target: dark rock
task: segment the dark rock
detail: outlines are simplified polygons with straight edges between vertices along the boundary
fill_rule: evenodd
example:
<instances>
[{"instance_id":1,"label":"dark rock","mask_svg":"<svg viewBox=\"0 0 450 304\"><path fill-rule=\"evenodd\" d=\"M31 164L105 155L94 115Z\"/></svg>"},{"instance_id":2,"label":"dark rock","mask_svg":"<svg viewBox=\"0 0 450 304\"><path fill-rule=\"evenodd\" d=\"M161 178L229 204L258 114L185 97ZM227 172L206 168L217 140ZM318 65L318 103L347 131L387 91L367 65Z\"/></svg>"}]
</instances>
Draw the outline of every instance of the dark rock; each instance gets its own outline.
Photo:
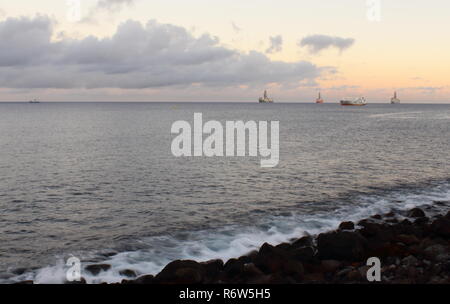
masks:
<instances>
[{"instance_id":1,"label":"dark rock","mask_svg":"<svg viewBox=\"0 0 450 304\"><path fill-rule=\"evenodd\" d=\"M152 275L145 275L140 277L139 276L136 280L130 281L126 281L126 283L131 284L151 284L155 283L155 277Z\"/></svg>"},{"instance_id":2,"label":"dark rock","mask_svg":"<svg viewBox=\"0 0 450 304\"><path fill-rule=\"evenodd\" d=\"M311 247L301 247L303 248L294 249L292 252L292 257L297 260L303 262L309 262L313 260L314 258L314 249Z\"/></svg>"},{"instance_id":3,"label":"dark rock","mask_svg":"<svg viewBox=\"0 0 450 304\"><path fill-rule=\"evenodd\" d=\"M298 248L303 247L309 247L313 246L313 238L310 236L305 236L295 241L292 245L292 247Z\"/></svg>"},{"instance_id":4,"label":"dark rock","mask_svg":"<svg viewBox=\"0 0 450 304\"><path fill-rule=\"evenodd\" d=\"M19 285L32 285L35 283L31 280L25 280L27 281L22 281L14 283L14 284Z\"/></svg>"},{"instance_id":5,"label":"dark rock","mask_svg":"<svg viewBox=\"0 0 450 304\"><path fill-rule=\"evenodd\" d=\"M378 214L374 215L370 217L374 219L381 220L382 218L382 216Z\"/></svg>"},{"instance_id":6,"label":"dark rock","mask_svg":"<svg viewBox=\"0 0 450 304\"><path fill-rule=\"evenodd\" d=\"M392 211L389 212L383 215L386 217L394 217L395 215L396 214Z\"/></svg>"},{"instance_id":7,"label":"dark rock","mask_svg":"<svg viewBox=\"0 0 450 304\"><path fill-rule=\"evenodd\" d=\"M255 266L257 267L266 274L273 274L278 273L291 276L300 281L303 275L304 271L302 263L292 258L292 256L285 251L265 243L260 249L258 256L255 259Z\"/></svg>"},{"instance_id":8,"label":"dark rock","mask_svg":"<svg viewBox=\"0 0 450 304\"><path fill-rule=\"evenodd\" d=\"M448 249L444 246L440 244L436 244L428 247L424 250L424 253L427 258L431 260L436 260L437 257L442 254L446 254L448 251Z\"/></svg>"},{"instance_id":9,"label":"dark rock","mask_svg":"<svg viewBox=\"0 0 450 304\"><path fill-rule=\"evenodd\" d=\"M83 285L88 283L86 281L82 276L79 281L67 281L63 284L74 285Z\"/></svg>"},{"instance_id":10,"label":"dark rock","mask_svg":"<svg viewBox=\"0 0 450 304\"><path fill-rule=\"evenodd\" d=\"M425 217L420 217L422 218L417 218L414 222L415 225L423 225L428 223L429 222L429 218Z\"/></svg>"},{"instance_id":11,"label":"dark rock","mask_svg":"<svg viewBox=\"0 0 450 304\"><path fill-rule=\"evenodd\" d=\"M414 235L411 235L401 234L396 237L397 241L403 243L407 245L417 244L420 242L418 238Z\"/></svg>"},{"instance_id":12,"label":"dark rock","mask_svg":"<svg viewBox=\"0 0 450 304\"><path fill-rule=\"evenodd\" d=\"M239 275L243 272L245 264L241 261L237 259L231 259L227 261L223 267L223 270L227 278L232 278L236 276Z\"/></svg>"},{"instance_id":13,"label":"dark rock","mask_svg":"<svg viewBox=\"0 0 450 304\"><path fill-rule=\"evenodd\" d=\"M359 225L363 227L358 231L362 234L361 235L367 238L375 238L373 237L385 238L388 230L389 229L381 224L380 224L368 222L364 222Z\"/></svg>"},{"instance_id":14,"label":"dark rock","mask_svg":"<svg viewBox=\"0 0 450 304\"><path fill-rule=\"evenodd\" d=\"M449 219L445 217L443 217L436 219L431 225L431 230L436 234L445 238L449 238L450 236L450 219Z\"/></svg>"},{"instance_id":15,"label":"dark rock","mask_svg":"<svg viewBox=\"0 0 450 304\"><path fill-rule=\"evenodd\" d=\"M21 275L25 273L28 269L26 268L17 268L13 270L12 273L16 275Z\"/></svg>"},{"instance_id":16,"label":"dark rock","mask_svg":"<svg viewBox=\"0 0 450 304\"><path fill-rule=\"evenodd\" d=\"M256 281L260 280L258 279L264 276L264 273L259 269L252 263L248 263L250 264L245 264L240 277L244 284L245 283L251 283L255 281Z\"/></svg>"},{"instance_id":17,"label":"dark rock","mask_svg":"<svg viewBox=\"0 0 450 304\"><path fill-rule=\"evenodd\" d=\"M342 262L335 260L323 260L321 263L322 266L324 271L327 272L334 272L339 269L342 265Z\"/></svg>"},{"instance_id":18,"label":"dark rock","mask_svg":"<svg viewBox=\"0 0 450 304\"><path fill-rule=\"evenodd\" d=\"M119 274L123 276L130 277L128 278L136 277L137 275L135 271L129 269L126 269L119 271Z\"/></svg>"},{"instance_id":19,"label":"dark rock","mask_svg":"<svg viewBox=\"0 0 450 304\"><path fill-rule=\"evenodd\" d=\"M407 215L408 217L417 218L425 217L426 216L423 210L419 208L414 208L410 210L409 211Z\"/></svg>"},{"instance_id":20,"label":"dark rock","mask_svg":"<svg viewBox=\"0 0 450 304\"><path fill-rule=\"evenodd\" d=\"M355 228L355 226L353 222L349 221L345 222L343 222L339 225L339 229L342 230L354 230Z\"/></svg>"},{"instance_id":21,"label":"dark rock","mask_svg":"<svg viewBox=\"0 0 450 304\"><path fill-rule=\"evenodd\" d=\"M224 263L223 261L219 259L214 259L216 260L212 260L205 262L201 263L203 266L205 270L207 277L210 281L213 281L218 278L218 277L224 268Z\"/></svg>"},{"instance_id":22,"label":"dark rock","mask_svg":"<svg viewBox=\"0 0 450 304\"><path fill-rule=\"evenodd\" d=\"M356 232L338 231L333 232L320 234L317 239L318 254L321 259L333 259L342 260L357 261L363 259L365 255L365 251L367 244L367 240L358 233Z\"/></svg>"},{"instance_id":23,"label":"dark rock","mask_svg":"<svg viewBox=\"0 0 450 304\"><path fill-rule=\"evenodd\" d=\"M407 257L402 260L402 264L409 266L416 266L419 262L419 260L415 257L411 255Z\"/></svg>"},{"instance_id":24,"label":"dark rock","mask_svg":"<svg viewBox=\"0 0 450 304\"><path fill-rule=\"evenodd\" d=\"M325 280L323 273L319 272L317 273L309 273L304 275L304 282L309 283L317 283L324 282Z\"/></svg>"},{"instance_id":25,"label":"dark rock","mask_svg":"<svg viewBox=\"0 0 450 304\"><path fill-rule=\"evenodd\" d=\"M350 281L358 281L362 279L362 277L360 271L356 269L349 271L346 278Z\"/></svg>"},{"instance_id":26,"label":"dark rock","mask_svg":"<svg viewBox=\"0 0 450 304\"><path fill-rule=\"evenodd\" d=\"M168 264L157 276L156 274L155 280L157 283L168 284L197 284L201 283L204 279L205 275L205 271L204 267L200 263L190 260L178 260Z\"/></svg>"},{"instance_id":27,"label":"dark rock","mask_svg":"<svg viewBox=\"0 0 450 304\"><path fill-rule=\"evenodd\" d=\"M291 244L285 243L281 243L283 244L280 244L276 246L275 247L282 250L286 250L286 251L290 249L291 249Z\"/></svg>"},{"instance_id":28,"label":"dark rock","mask_svg":"<svg viewBox=\"0 0 450 304\"><path fill-rule=\"evenodd\" d=\"M89 272L94 275L98 275L101 271L106 271L110 269L111 267L111 265L107 264L93 264L85 267L85 270Z\"/></svg>"}]
</instances>

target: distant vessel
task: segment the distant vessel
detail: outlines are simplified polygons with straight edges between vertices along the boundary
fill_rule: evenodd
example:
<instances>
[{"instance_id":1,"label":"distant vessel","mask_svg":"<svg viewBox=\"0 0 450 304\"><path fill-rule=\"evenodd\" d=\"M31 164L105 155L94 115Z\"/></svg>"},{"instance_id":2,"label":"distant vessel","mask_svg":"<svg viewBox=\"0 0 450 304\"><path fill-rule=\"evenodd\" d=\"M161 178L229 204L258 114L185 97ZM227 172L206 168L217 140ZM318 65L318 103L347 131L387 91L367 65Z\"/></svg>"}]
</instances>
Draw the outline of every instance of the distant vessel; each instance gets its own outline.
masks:
<instances>
[{"instance_id":1,"label":"distant vessel","mask_svg":"<svg viewBox=\"0 0 450 304\"><path fill-rule=\"evenodd\" d=\"M323 102L325 101L321 98L321 94L319 91L318 96L317 100L316 98L316 103L319 104L325 103Z\"/></svg>"},{"instance_id":2,"label":"distant vessel","mask_svg":"<svg viewBox=\"0 0 450 304\"><path fill-rule=\"evenodd\" d=\"M358 97L360 98L352 99L344 99L340 101L341 105L346 106L365 106L367 103L366 99L363 97Z\"/></svg>"},{"instance_id":3,"label":"distant vessel","mask_svg":"<svg viewBox=\"0 0 450 304\"><path fill-rule=\"evenodd\" d=\"M272 100L274 99L268 98L267 92L265 89L263 97L260 97L259 99L259 103L271 103L275 102Z\"/></svg>"},{"instance_id":4,"label":"distant vessel","mask_svg":"<svg viewBox=\"0 0 450 304\"><path fill-rule=\"evenodd\" d=\"M400 103L400 99L397 98L397 94L398 93L394 92L394 95L391 99L391 104L398 104Z\"/></svg>"},{"instance_id":5,"label":"distant vessel","mask_svg":"<svg viewBox=\"0 0 450 304\"><path fill-rule=\"evenodd\" d=\"M41 103L36 99L32 99L34 100L30 100L29 103Z\"/></svg>"}]
</instances>

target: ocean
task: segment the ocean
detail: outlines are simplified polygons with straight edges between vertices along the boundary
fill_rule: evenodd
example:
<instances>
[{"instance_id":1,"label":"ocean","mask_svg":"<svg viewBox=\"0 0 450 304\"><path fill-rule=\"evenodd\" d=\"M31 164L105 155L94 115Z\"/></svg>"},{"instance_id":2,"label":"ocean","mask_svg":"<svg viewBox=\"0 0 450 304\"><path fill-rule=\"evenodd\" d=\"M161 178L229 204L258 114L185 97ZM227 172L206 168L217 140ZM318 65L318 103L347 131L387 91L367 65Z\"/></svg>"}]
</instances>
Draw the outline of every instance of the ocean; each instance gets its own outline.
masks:
<instances>
[{"instance_id":1,"label":"ocean","mask_svg":"<svg viewBox=\"0 0 450 304\"><path fill-rule=\"evenodd\" d=\"M450 105L412 104L370 104L364 107L342 107L337 104L315 104L185 103L0 103L0 283L32 279L39 283L62 283L65 279L67 257L76 256L84 266L95 263L109 263L113 268L96 276L83 271L83 275L90 283L122 281L121 270L130 269L139 274L155 274L174 259L193 259L201 261L217 258L228 259L250 252L266 242L277 244L308 233L314 234L336 228L344 220L357 220L374 214L429 205L437 201L450 200ZM171 124L178 120L193 121L194 113L203 113L203 120L279 121L280 157L278 167L261 169L259 157L173 157L171 150Z\"/></svg>"}]
</instances>

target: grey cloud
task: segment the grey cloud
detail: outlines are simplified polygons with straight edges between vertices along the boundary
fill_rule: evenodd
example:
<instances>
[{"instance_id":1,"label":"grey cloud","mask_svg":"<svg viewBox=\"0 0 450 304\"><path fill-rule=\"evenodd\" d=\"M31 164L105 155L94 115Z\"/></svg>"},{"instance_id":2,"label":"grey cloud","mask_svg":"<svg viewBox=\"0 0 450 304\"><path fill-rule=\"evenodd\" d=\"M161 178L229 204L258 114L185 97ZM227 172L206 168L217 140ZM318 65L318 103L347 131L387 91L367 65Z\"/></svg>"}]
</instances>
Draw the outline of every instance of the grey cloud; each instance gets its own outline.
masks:
<instances>
[{"instance_id":1,"label":"grey cloud","mask_svg":"<svg viewBox=\"0 0 450 304\"><path fill-rule=\"evenodd\" d=\"M354 44L355 40L352 38L343 38L334 36L320 35L311 35L304 38L297 44L302 47L307 47L311 53L318 53L323 50L334 47L340 50L341 52L349 48Z\"/></svg>"},{"instance_id":2,"label":"grey cloud","mask_svg":"<svg viewBox=\"0 0 450 304\"><path fill-rule=\"evenodd\" d=\"M287 85L309 80L313 80L325 73L335 72L332 67L319 67L307 61L300 61L292 63L270 60L265 54L255 51L244 53L222 46L218 38L207 34L195 37L182 27L150 21L144 25L135 21L128 21L120 25L114 35L102 39L92 36L82 39L74 39L62 38L58 41L50 40L54 33L52 21L46 17L10 19L0 23L0 40L5 47L0 48L0 88L116 88L135 89L174 86L189 86L193 84L212 87L216 86L223 87L245 84L250 85L258 85L273 82L282 83Z\"/></svg>"},{"instance_id":3,"label":"grey cloud","mask_svg":"<svg viewBox=\"0 0 450 304\"><path fill-rule=\"evenodd\" d=\"M137 1L135 0L100 0L97 5L96 8L102 10L115 11L120 9L127 5L129 5L128 6L133 4Z\"/></svg>"},{"instance_id":4,"label":"grey cloud","mask_svg":"<svg viewBox=\"0 0 450 304\"><path fill-rule=\"evenodd\" d=\"M269 37L270 42L270 46L269 47L266 51L266 53L276 53L281 51L282 49L283 43L283 39L281 35L276 35L278 36Z\"/></svg>"}]
</instances>

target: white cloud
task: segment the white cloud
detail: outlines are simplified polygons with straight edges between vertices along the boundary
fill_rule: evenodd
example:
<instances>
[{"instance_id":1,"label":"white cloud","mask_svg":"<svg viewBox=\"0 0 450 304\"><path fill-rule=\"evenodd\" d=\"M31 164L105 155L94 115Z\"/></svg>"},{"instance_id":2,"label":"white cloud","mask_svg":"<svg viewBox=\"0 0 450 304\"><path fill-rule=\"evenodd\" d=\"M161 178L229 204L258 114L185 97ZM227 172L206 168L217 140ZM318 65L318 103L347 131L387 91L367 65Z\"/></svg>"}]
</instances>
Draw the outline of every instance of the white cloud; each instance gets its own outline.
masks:
<instances>
[{"instance_id":1,"label":"white cloud","mask_svg":"<svg viewBox=\"0 0 450 304\"><path fill-rule=\"evenodd\" d=\"M311 35L304 38L297 44L302 47L307 47L311 53L318 53L325 49L332 48L332 47L336 48L341 52L349 48L354 44L355 40L352 38L344 38L332 36L322 35Z\"/></svg>"},{"instance_id":2,"label":"white cloud","mask_svg":"<svg viewBox=\"0 0 450 304\"><path fill-rule=\"evenodd\" d=\"M0 40L5 47L0 48L0 86L6 88L118 88L133 89L199 85L211 87L215 86L256 85L271 83L293 84L307 80L313 80L325 73L334 71L333 68L319 67L305 60L291 63L270 60L266 55L256 51L245 53L222 46L218 38L205 34L197 38L182 27L150 21L144 25L135 21L128 21L120 25L113 36L100 39L93 36L82 39L73 39L63 38L59 41L53 41L53 24L49 18L41 16L34 18L11 18L0 22Z\"/></svg>"}]
</instances>

